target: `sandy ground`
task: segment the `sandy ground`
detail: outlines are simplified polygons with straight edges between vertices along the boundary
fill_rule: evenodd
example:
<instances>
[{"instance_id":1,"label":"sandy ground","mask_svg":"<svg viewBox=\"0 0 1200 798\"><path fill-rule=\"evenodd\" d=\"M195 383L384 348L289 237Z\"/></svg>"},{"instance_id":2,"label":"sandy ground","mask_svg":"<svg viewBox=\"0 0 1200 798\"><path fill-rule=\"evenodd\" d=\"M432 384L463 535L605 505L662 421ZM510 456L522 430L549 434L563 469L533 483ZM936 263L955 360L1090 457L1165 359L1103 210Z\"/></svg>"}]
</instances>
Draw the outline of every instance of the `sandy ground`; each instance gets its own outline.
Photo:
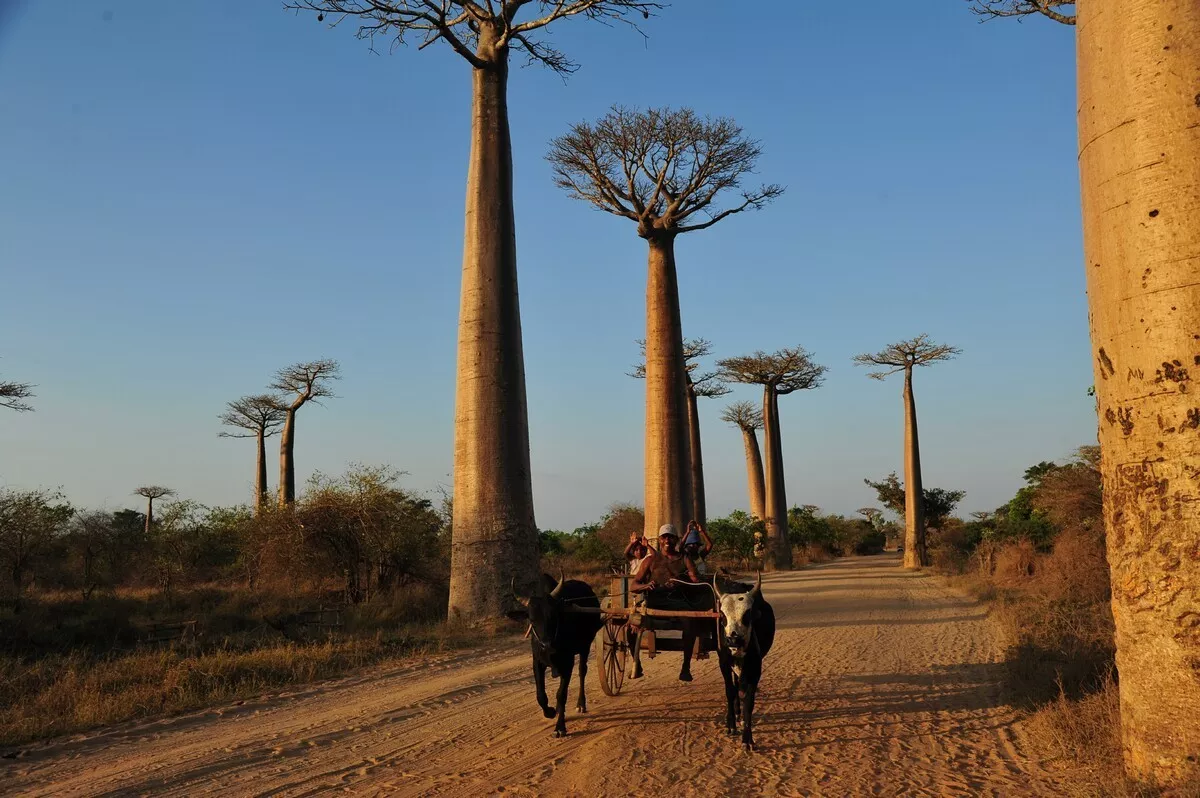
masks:
<instances>
[{"instance_id":1,"label":"sandy ground","mask_svg":"<svg viewBox=\"0 0 1200 798\"><path fill-rule=\"evenodd\" d=\"M1000 700L1003 639L981 605L951 590L937 577L904 572L893 554L833 563L765 578L764 593L775 608L780 630L767 661L756 715L757 753L749 754L722 733L723 692L716 657L694 664L695 682L678 683L679 654L665 653L646 663L647 676L610 699L599 690L597 664L588 677L589 714L568 713L569 738L555 739L535 703L527 643L511 642L276 694L233 706L52 741L0 762L0 793L23 795L252 795L297 796L339 793L412 796L555 795L904 795L909 796L1054 795L1056 786L1024 743L1019 715Z\"/></svg>"}]
</instances>

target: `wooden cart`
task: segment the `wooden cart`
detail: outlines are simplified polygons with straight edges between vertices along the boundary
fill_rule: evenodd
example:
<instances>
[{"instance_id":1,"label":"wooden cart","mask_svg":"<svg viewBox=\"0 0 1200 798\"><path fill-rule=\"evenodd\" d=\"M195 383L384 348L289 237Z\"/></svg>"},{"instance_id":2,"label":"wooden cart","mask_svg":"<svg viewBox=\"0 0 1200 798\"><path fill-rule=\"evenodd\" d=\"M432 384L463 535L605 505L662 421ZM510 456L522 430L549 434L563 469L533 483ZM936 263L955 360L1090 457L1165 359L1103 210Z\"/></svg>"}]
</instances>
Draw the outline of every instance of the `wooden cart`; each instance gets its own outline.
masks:
<instances>
[{"instance_id":1,"label":"wooden cart","mask_svg":"<svg viewBox=\"0 0 1200 798\"><path fill-rule=\"evenodd\" d=\"M601 608L572 607L567 611L577 613L600 613L605 623L595 638L595 655L593 661L600 663L600 682L603 692L609 696L617 696L622 688L627 669L632 667L632 652L637 636L629 624L630 617L634 612L634 597L629 590L631 575L612 577L608 596L603 599ZM683 651L683 639L658 634L664 631L683 631L683 620L688 619L701 619L710 623L701 623L693 650L693 655L700 656L716 650L719 616L714 592L712 608L708 610L672 610L641 607L637 609L642 630L641 645L645 657L653 658L661 651Z\"/></svg>"}]
</instances>

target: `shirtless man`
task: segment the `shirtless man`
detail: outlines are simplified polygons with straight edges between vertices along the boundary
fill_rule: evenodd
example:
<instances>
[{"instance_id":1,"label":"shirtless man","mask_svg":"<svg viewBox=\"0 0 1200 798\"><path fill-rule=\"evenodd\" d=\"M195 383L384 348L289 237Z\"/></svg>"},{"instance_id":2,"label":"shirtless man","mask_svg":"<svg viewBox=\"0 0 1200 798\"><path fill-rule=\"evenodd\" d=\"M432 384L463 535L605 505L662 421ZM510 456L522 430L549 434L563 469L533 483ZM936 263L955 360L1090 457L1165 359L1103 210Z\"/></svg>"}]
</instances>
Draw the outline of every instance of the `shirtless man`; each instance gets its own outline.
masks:
<instances>
[{"instance_id":1,"label":"shirtless man","mask_svg":"<svg viewBox=\"0 0 1200 798\"><path fill-rule=\"evenodd\" d=\"M693 609L687 593L674 581L700 582L700 577L692 560L681 551L679 545L680 539L673 525L665 524L658 530L659 549L657 553L642 561L630 587L630 593L643 594L644 606L662 609ZM685 641L684 662L679 678L684 681L692 681L690 670L691 653L690 642L695 632L685 626ZM633 645L634 667L632 678L641 678L643 674L640 659L642 629L634 621L630 627L637 630L637 635Z\"/></svg>"}]
</instances>

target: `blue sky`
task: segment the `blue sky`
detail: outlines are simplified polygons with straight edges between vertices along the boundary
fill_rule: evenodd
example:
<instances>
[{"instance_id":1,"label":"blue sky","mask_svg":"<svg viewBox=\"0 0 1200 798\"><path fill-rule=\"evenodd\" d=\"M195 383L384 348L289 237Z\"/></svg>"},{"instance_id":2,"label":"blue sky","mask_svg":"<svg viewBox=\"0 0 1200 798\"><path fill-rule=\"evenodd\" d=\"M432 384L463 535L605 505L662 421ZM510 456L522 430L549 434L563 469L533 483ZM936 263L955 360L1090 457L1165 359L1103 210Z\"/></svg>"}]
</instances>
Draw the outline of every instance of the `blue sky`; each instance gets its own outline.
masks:
<instances>
[{"instance_id":1,"label":"blue sky","mask_svg":"<svg viewBox=\"0 0 1200 798\"><path fill-rule=\"evenodd\" d=\"M549 138L615 104L684 106L734 118L765 147L760 178L788 186L774 205L682 238L677 247L685 335L709 338L720 356L802 344L830 367L825 387L782 400L788 500L848 513L874 498L861 480L901 469L900 383L869 381L850 357L923 332L964 349L961 359L920 372L916 384L926 485L967 490L962 510L992 509L1013 495L1025 467L1095 439L1075 155L1073 33L1041 20L980 24L959 0L906 4L779 3L739 20L728 0L678 0L638 33L572 20L559 24L551 38L583 66L567 82L541 68L513 68L510 86L521 289L537 517L542 528L571 528L596 518L614 501L642 501L643 384L626 376L644 329L645 247L630 223L588 208L554 188L544 154ZM262 390L275 368L300 360L334 356L344 367L338 398L300 413L297 450L299 475L340 471L350 462L387 463L410 472L404 484L424 492L451 483L454 364L471 70L445 46L373 54L346 26L332 31L269 0L190 3L26 3L0 30L0 377L37 383L36 413L0 415L0 485L61 487L81 506L137 506L131 489L153 481L209 505L247 501L253 474L252 442L217 438L224 401ZM719 421L722 398L701 406L710 516L746 505L741 435ZM727 399L759 398L748 386Z\"/></svg>"}]
</instances>

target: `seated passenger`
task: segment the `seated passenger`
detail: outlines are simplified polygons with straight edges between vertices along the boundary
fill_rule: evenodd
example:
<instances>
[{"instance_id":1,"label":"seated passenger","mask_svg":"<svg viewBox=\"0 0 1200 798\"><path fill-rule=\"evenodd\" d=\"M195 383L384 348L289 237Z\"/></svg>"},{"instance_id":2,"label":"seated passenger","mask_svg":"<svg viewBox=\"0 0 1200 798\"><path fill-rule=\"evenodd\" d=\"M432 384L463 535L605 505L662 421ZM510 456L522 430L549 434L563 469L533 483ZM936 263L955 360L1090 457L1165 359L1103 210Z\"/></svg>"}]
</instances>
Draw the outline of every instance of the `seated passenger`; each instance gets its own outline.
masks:
<instances>
[{"instance_id":1,"label":"seated passenger","mask_svg":"<svg viewBox=\"0 0 1200 798\"><path fill-rule=\"evenodd\" d=\"M647 559L653 555L653 550L644 536L636 533L631 534L630 540L624 552L624 556L628 564L628 574L636 575L643 561Z\"/></svg>"},{"instance_id":2,"label":"seated passenger","mask_svg":"<svg viewBox=\"0 0 1200 798\"><path fill-rule=\"evenodd\" d=\"M709 581L710 573L706 563L706 558L711 552L713 548L713 542L704 529L697 521L693 520L688 523L688 530L683 545L683 553L692 560L695 565L697 572L704 581Z\"/></svg>"}]
</instances>

